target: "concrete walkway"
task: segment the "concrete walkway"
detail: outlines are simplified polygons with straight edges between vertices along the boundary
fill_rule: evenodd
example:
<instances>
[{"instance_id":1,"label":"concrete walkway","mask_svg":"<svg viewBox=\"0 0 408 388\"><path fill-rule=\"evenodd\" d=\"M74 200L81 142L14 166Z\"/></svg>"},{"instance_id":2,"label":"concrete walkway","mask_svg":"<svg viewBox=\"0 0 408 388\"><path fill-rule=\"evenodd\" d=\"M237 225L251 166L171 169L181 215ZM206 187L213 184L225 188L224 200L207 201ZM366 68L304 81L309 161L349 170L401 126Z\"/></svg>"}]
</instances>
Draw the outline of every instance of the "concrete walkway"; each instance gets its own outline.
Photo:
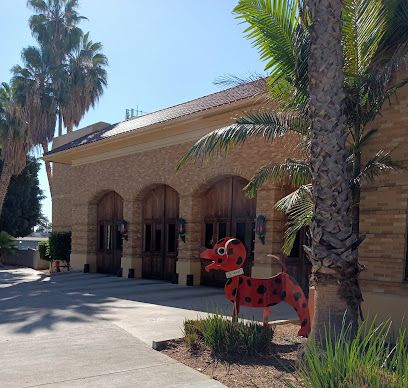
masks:
<instances>
[{"instance_id":1,"label":"concrete walkway","mask_svg":"<svg viewBox=\"0 0 408 388\"><path fill-rule=\"evenodd\" d=\"M0 271L0 386L4 388L13 387L140 387L222 387L223 385L151 349L152 342L182 337L181 327L184 319L197 317L215 309L231 313L232 305L226 300L222 289L207 287L186 287L153 280L120 278L99 274L67 273L47 277L32 269L9 269ZM270 319L296 319L296 314L289 305L282 304L275 307ZM253 313L252 309L243 310L243 317L250 318ZM255 309L260 320L262 312Z\"/></svg>"}]
</instances>

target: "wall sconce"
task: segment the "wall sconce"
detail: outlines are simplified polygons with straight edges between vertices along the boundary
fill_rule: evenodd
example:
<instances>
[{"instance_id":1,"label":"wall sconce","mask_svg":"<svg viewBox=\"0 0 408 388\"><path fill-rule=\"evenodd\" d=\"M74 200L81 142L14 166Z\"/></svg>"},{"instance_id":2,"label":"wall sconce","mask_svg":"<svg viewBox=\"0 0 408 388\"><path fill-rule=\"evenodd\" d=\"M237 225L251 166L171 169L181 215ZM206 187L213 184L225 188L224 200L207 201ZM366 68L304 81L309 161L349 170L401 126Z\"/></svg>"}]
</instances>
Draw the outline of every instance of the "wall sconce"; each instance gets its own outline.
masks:
<instances>
[{"instance_id":1,"label":"wall sconce","mask_svg":"<svg viewBox=\"0 0 408 388\"><path fill-rule=\"evenodd\" d=\"M126 220L122 219L120 222L120 233L125 240L127 241L128 239L128 222Z\"/></svg>"},{"instance_id":2,"label":"wall sconce","mask_svg":"<svg viewBox=\"0 0 408 388\"><path fill-rule=\"evenodd\" d=\"M178 221L178 232L179 236L184 243L185 243L185 220L183 218L179 218Z\"/></svg>"},{"instance_id":3,"label":"wall sconce","mask_svg":"<svg viewBox=\"0 0 408 388\"><path fill-rule=\"evenodd\" d=\"M256 221L255 232L259 239L263 246L265 243L265 223L266 219L263 215L259 215L258 217L257 215Z\"/></svg>"}]
</instances>

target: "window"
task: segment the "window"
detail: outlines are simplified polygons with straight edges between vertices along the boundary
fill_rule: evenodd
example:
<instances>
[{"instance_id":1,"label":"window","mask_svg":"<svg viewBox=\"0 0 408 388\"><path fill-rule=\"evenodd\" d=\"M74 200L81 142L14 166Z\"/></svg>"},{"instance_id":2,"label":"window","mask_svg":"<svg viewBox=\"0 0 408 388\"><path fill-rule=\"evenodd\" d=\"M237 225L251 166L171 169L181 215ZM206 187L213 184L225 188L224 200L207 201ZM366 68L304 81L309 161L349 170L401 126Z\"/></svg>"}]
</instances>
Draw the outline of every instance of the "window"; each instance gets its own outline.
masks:
<instances>
[{"instance_id":1,"label":"window","mask_svg":"<svg viewBox=\"0 0 408 388\"><path fill-rule=\"evenodd\" d=\"M144 250L147 252L151 251L151 246L152 232L152 228L150 224L145 224L145 239Z\"/></svg>"},{"instance_id":2,"label":"window","mask_svg":"<svg viewBox=\"0 0 408 388\"><path fill-rule=\"evenodd\" d=\"M299 231L296 236L291 252L289 256L290 257L295 257L299 258L300 256L300 235L301 231Z\"/></svg>"},{"instance_id":3,"label":"window","mask_svg":"<svg viewBox=\"0 0 408 388\"><path fill-rule=\"evenodd\" d=\"M227 223L220 223L219 222L218 227L219 225L218 238L217 242L218 241L226 237L227 237Z\"/></svg>"},{"instance_id":4,"label":"window","mask_svg":"<svg viewBox=\"0 0 408 388\"><path fill-rule=\"evenodd\" d=\"M175 253L176 251L176 225L174 224L169 224L168 227L168 253Z\"/></svg>"},{"instance_id":5,"label":"window","mask_svg":"<svg viewBox=\"0 0 408 388\"><path fill-rule=\"evenodd\" d=\"M160 224L156 224L155 231L155 239L154 243L155 249L153 249L157 252L161 251L161 247L162 229L162 225Z\"/></svg>"},{"instance_id":6,"label":"window","mask_svg":"<svg viewBox=\"0 0 408 388\"><path fill-rule=\"evenodd\" d=\"M250 257L252 258L254 257L255 241L255 223L252 223L251 226L251 242Z\"/></svg>"},{"instance_id":7,"label":"window","mask_svg":"<svg viewBox=\"0 0 408 388\"><path fill-rule=\"evenodd\" d=\"M104 226L103 224L99 226L99 250L103 250L104 248Z\"/></svg>"},{"instance_id":8,"label":"window","mask_svg":"<svg viewBox=\"0 0 408 388\"><path fill-rule=\"evenodd\" d=\"M246 224L244 223L237 223L236 226L236 238L240 240L243 244L245 247L246 243L246 235L245 230Z\"/></svg>"},{"instance_id":9,"label":"window","mask_svg":"<svg viewBox=\"0 0 408 388\"><path fill-rule=\"evenodd\" d=\"M112 248L112 243L111 238L112 240L112 234L111 225L109 224L107 225L106 226L106 247L104 247L108 250L111 250Z\"/></svg>"},{"instance_id":10,"label":"window","mask_svg":"<svg viewBox=\"0 0 408 388\"><path fill-rule=\"evenodd\" d=\"M211 249L213 246L214 241L213 240L214 228L214 224L212 223L206 223L205 226L205 247Z\"/></svg>"},{"instance_id":11,"label":"window","mask_svg":"<svg viewBox=\"0 0 408 388\"><path fill-rule=\"evenodd\" d=\"M123 240L121 232L121 228L120 224L117 224L116 231L116 250L122 250L123 244Z\"/></svg>"}]
</instances>

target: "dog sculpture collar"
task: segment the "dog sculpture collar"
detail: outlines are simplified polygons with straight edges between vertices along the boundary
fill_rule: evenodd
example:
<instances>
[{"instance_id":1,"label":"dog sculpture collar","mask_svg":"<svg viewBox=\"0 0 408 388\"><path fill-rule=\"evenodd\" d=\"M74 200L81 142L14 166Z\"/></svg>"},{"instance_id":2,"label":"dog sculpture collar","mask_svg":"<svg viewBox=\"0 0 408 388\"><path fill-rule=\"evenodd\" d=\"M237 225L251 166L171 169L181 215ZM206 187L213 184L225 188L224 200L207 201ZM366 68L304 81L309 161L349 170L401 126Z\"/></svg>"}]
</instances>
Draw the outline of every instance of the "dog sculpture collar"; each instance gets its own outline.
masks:
<instances>
[{"instance_id":1,"label":"dog sculpture collar","mask_svg":"<svg viewBox=\"0 0 408 388\"><path fill-rule=\"evenodd\" d=\"M239 269L227 272L225 274L227 278L231 278L239 275L244 274L244 272L242 268L239 268Z\"/></svg>"}]
</instances>

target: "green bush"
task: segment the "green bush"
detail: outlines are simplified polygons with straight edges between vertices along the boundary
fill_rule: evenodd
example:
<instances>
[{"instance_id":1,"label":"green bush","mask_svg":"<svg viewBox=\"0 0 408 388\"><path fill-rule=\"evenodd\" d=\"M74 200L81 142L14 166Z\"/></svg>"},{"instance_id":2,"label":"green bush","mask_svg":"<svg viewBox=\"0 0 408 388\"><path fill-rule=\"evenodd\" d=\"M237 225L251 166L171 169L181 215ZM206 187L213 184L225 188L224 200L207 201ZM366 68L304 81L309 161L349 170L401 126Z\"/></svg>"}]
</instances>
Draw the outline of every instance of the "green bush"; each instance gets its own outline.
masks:
<instances>
[{"instance_id":1,"label":"green bush","mask_svg":"<svg viewBox=\"0 0 408 388\"><path fill-rule=\"evenodd\" d=\"M408 349L404 342L406 338L406 331L401 329L395 345L391 345L388 340L391 321L384 322L377 326L374 321L369 327L365 322L360 326L356 338L350 340L350 330L344 328L333 344L331 337L326 334L325 342L327 350L322 351L312 340L304 350L305 354L304 361L298 365L297 372L301 379L298 379L298 387L328 388L367 388L371 387L382 388L408 388ZM285 381L287 387L296 387L292 383Z\"/></svg>"},{"instance_id":2,"label":"green bush","mask_svg":"<svg viewBox=\"0 0 408 388\"><path fill-rule=\"evenodd\" d=\"M37 248L39 252L40 259L53 262L52 258L49 253L49 242L47 241L43 241L38 244Z\"/></svg>"},{"instance_id":3,"label":"green bush","mask_svg":"<svg viewBox=\"0 0 408 388\"><path fill-rule=\"evenodd\" d=\"M263 326L256 322L242 322L244 321L233 322L227 318L218 313L199 320L184 320L184 332L186 345L192 349L199 347L201 343L209 347L215 353L244 353L251 356L268 352L270 348L274 330Z\"/></svg>"},{"instance_id":4,"label":"green bush","mask_svg":"<svg viewBox=\"0 0 408 388\"><path fill-rule=\"evenodd\" d=\"M53 260L60 260L64 261L69 262L71 249L71 232L52 232L49 237L49 254Z\"/></svg>"}]
</instances>

